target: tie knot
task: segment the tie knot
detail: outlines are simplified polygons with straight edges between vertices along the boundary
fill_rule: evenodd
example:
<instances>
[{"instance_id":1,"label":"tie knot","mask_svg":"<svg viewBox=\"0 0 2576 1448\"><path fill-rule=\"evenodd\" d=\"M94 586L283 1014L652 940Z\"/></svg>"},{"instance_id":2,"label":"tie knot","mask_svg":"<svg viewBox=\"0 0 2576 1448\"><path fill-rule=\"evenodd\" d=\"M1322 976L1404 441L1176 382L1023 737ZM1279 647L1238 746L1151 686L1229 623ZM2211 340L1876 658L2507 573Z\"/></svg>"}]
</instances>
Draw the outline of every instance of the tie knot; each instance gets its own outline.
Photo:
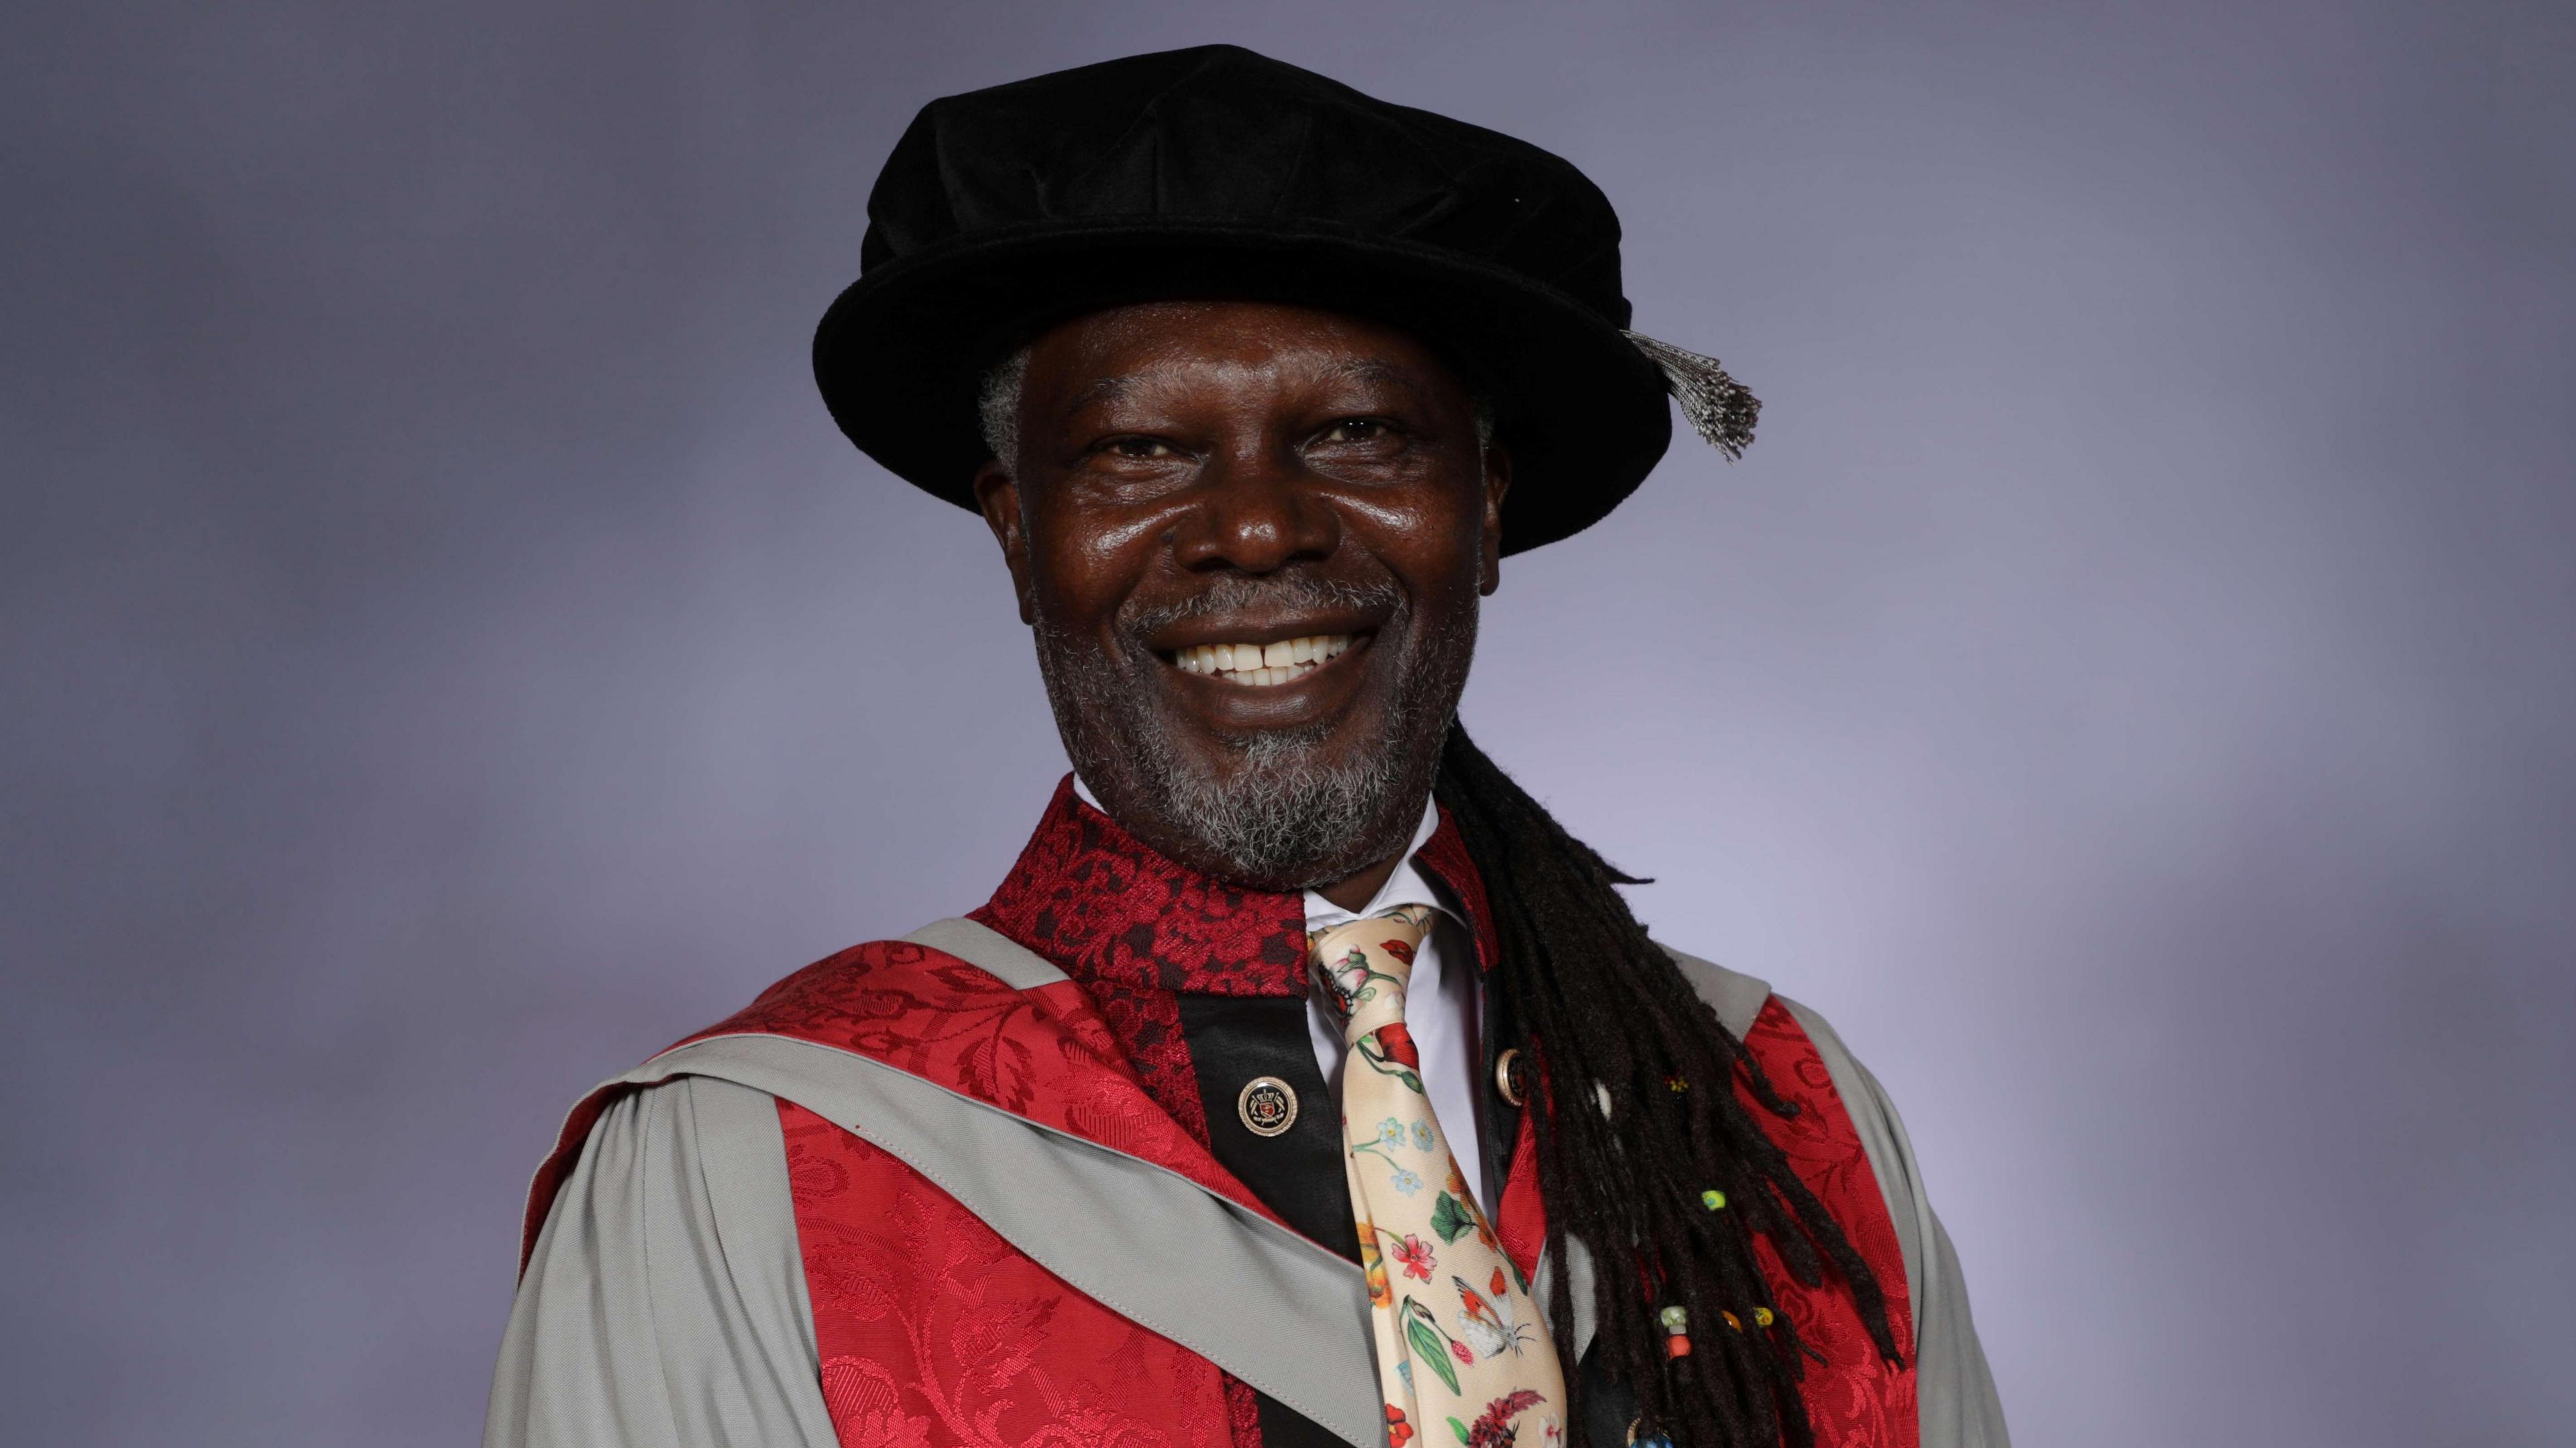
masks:
<instances>
[{"instance_id":1,"label":"tie knot","mask_svg":"<svg viewBox=\"0 0 2576 1448\"><path fill-rule=\"evenodd\" d=\"M1430 908L1422 905L1407 905L1315 932L1310 938L1311 962L1335 1006L1347 1021L1363 1016L1376 1020L1402 1020L1404 997L1418 947L1434 916Z\"/></svg>"}]
</instances>

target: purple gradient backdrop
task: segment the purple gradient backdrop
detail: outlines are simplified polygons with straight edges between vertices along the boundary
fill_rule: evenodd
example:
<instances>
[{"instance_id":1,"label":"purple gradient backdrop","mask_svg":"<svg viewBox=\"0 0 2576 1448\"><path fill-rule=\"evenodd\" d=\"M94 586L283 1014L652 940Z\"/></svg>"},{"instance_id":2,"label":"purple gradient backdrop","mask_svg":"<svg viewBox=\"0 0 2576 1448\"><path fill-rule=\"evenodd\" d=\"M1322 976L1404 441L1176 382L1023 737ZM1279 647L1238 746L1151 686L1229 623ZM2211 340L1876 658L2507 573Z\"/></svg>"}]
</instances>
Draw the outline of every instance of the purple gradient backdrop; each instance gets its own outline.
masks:
<instances>
[{"instance_id":1,"label":"purple gradient backdrop","mask_svg":"<svg viewBox=\"0 0 2576 1448\"><path fill-rule=\"evenodd\" d=\"M474 1437L510 1285L518 1192L572 1097L810 957L980 900L1063 766L986 536L864 464L829 427L805 373L810 324L854 270L866 183L924 98L1133 50L1227 38L1546 144L1589 170L1623 209L1641 328L1724 356L1768 402L1761 444L1736 468L1686 444L1607 526L1509 566L1466 712L1488 747L1621 863L1666 879L1637 898L1666 938L1765 976L1828 1012L1906 1107L2024 1445L2563 1443L2575 1413L2576 1025L2576 26L2564 5L1754 6L1363 5L357 6L18 6L0 21L0 452L0 749L6 749L7 1106L0 1186L11 1439L54 1444L458 1444Z\"/></svg>"}]
</instances>

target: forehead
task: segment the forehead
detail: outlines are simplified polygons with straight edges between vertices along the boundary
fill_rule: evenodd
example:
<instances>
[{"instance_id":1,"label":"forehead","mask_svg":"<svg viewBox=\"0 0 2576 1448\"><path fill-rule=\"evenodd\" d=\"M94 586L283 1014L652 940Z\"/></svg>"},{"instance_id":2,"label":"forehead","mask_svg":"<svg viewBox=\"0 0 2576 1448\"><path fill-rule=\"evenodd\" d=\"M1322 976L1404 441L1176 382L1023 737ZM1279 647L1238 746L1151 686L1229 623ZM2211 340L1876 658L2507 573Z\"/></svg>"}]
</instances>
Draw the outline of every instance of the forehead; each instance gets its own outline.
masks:
<instances>
[{"instance_id":1,"label":"forehead","mask_svg":"<svg viewBox=\"0 0 2576 1448\"><path fill-rule=\"evenodd\" d=\"M1246 301L1165 301L1113 308L1072 319L1039 336L1028 348L1027 394L1071 408L1177 387L1232 383L1341 383L1416 393L1426 401L1466 398L1463 384L1434 350L1411 334L1381 322L1317 308Z\"/></svg>"}]
</instances>

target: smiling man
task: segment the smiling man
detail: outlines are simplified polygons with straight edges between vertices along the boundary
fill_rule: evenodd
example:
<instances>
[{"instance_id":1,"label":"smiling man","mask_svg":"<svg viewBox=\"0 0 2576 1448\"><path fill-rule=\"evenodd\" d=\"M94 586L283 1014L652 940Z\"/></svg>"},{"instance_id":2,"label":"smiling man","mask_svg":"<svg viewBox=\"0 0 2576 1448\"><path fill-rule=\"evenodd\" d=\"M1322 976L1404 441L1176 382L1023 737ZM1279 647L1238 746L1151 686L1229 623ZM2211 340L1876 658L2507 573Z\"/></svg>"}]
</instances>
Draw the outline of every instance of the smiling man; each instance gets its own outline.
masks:
<instances>
[{"instance_id":1,"label":"smiling man","mask_svg":"<svg viewBox=\"0 0 2576 1448\"><path fill-rule=\"evenodd\" d=\"M1363 904L1392 872L1414 830L1471 661L1479 596L1494 588L1510 454L1492 443L1486 411L1433 350L1399 330L1353 317L1276 303L1196 301L1119 306L1055 327L1005 363L984 395L995 456L975 474L975 497L1000 541L1077 776L1112 816L1168 858L1215 877L1281 891L1315 887L1349 908Z\"/></svg>"},{"instance_id":2,"label":"smiling man","mask_svg":"<svg viewBox=\"0 0 2576 1448\"><path fill-rule=\"evenodd\" d=\"M1754 403L1712 360L1627 332L1613 212L1571 165L1507 136L1384 103L1239 49L1216 47L1122 60L932 103L901 141L874 190L861 274L817 332L816 376L843 431L894 474L981 514L998 543L1073 766L1008 878L982 908L814 964L578 1104L530 1195L522 1277L493 1395L486 1444L766 1444L971 1448L1504 1448L2005 1442L1956 1263L1888 1098L1818 1017L1755 980L1652 942L1613 887L1624 880L1473 746L1455 716L1501 559L1597 522L1640 483L1669 441L1668 400L1729 456L1749 439Z\"/></svg>"}]
</instances>

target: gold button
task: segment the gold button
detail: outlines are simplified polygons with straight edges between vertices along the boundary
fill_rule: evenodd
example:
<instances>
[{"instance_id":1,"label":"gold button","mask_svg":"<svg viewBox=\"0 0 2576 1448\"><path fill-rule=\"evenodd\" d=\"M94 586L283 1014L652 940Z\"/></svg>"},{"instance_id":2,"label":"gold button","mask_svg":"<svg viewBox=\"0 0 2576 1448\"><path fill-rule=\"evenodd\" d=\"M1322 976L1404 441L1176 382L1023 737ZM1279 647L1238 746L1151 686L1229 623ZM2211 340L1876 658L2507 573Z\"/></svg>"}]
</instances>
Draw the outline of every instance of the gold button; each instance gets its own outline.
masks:
<instances>
[{"instance_id":1,"label":"gold button","mask_svg":"<svg viewBox=\"0 0 2576 1448\"><path fill-rule=\"evenodd\" d=\"M1518 1048L1506 1048L1497 1057L1495 1067L1495 1081L1498 1092L1508 1104L1516 1108L1525 1104L1526 1094L1525 1073Z\"/></svg>"},{"instance_id":2,"label":"gold button","mask_svg":"<svg viewBox=\"0 0 2576 1448\"><path fill-rule=\"evenodd\" d=\"M1249 1081L1238 1095L1238 1114L1245 1128L1258 1136L1269 1138L1284 1134L1292 1127L1298 1112L1298 1099L1293 1089L1281 1078L1266 1076Z\"/></svg>"}]
</instances>

